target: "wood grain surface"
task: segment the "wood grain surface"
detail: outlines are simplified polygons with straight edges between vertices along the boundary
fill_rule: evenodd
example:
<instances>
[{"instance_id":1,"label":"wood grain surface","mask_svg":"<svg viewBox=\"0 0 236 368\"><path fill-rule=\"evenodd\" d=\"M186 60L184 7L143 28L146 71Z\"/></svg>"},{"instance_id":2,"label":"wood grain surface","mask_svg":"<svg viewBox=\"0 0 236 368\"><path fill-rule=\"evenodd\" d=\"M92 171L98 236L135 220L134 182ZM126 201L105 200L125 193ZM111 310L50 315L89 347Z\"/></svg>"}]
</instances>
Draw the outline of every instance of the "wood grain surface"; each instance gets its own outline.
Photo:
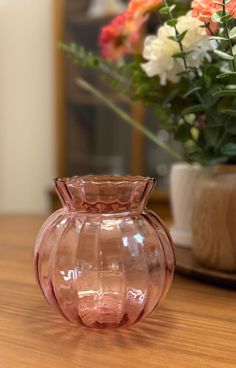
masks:
<instances>
[{"instance_id":1,"label":"wood grain surface","mask_svg":"<svg viewBox=\"0 0 236 368\"><path fill-rule=\"evenodd\" d=\"M191 248L187 248L179 246L176 246L176 259L177 257L176 271L181 274L183 274L195 279L199 280L216 285L231 288L236 291L236 273L230 272L225 272L212 269L211 268L202 266L195 258Z\"/></svg>"},{"instance_id":2,"label":"wood grain surface","mask_svg":"<svg viewBox=\"0 0 236 368\"><path fill-rule=\"evenodd\" d=\"M193 198L192 233L192 244L193 252L197 260L202 264L207 267L222 271L232 272L236 273L236 165L218 165L205 177L201 177L195 190Z\"/></svg>"},{"instance_id":3,"label":"wood grain surface","mask_svg":"<svg viewBox=\"0 0 236 368\"><path fill-rule=\"evenodd\" d=\"M211 286L176 275L173 286L166 299L160 307L149 317L143 322L129 330L105 331L95 331L75 327L65 322L53 312L44 300L34 280L31 263L33 242L44 217L32 216L0 216L0 368L67 368L72 367L87 368L100 367L117 368L125 367L136 368L146 367L171 368L196 368L200 367L209 368L236 368L236 292Z\"/></svg>"}]
</instances>

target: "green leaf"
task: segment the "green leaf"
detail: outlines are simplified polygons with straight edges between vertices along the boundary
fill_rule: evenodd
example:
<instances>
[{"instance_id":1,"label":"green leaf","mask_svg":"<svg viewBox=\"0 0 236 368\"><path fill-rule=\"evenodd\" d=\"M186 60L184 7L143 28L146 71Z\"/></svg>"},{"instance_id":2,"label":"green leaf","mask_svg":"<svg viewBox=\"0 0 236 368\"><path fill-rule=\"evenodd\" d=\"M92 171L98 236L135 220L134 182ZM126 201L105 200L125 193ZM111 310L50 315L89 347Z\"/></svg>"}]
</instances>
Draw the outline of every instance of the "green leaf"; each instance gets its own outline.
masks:
<instances>
[{"instance_id":1,"label":"green leaf","mask_svg":"<svg viewBox=\"0 0 236 368\"><path fill-rule=\"evenodd\" d=\"M236 72L229 72L231 71L227 72L217 75L216 78L219 79L231 77L236 77Z\"/></svg>"},{"instance_id":2,"label":"green leaf","mask_svg":"<svg viewBox=\"0 0 236 368\"><path fill-rule=\"evenodd\" d=\"M212 36L208 38L210 39L208 40L216 40L223 41L227 41L229 40L225 37L219 36Z\"/></svg>"},{"instance_id":3,"label":"green leaf","mask_svg":"<svg viewBox=\"0 0 236 368\"><path fill-rule=\"evenodd\" d=\"M228 60L232 60L234 59L233 56L219 50L213 50L215 54L219 56L223 59Z\"/></svg>"},{"instance_id":4,"label":"green leaf","mask_svg":"<svg viewBox=\"0 0 236 368\"><path fill-rule=\"evenodd\" d=\"M161 15L165 15L170 13L171 12L175 9L176 5L171 5L173 6L165 6L160 9L159 12Z\"/></svg>"},{"instance_id":5,"label":"green leaf","mask_svg":"<svg viewBox=\"0 0 236 368\"><path fill-rule=\"evenodd\" d=\"M205 74L203 74L203 78L205 83L206 88L208 89L211 85L212 81L212 79L209 75Z\"/></svg>"},{"instance_id":6,"label":"green leaf","mask_svg":"<svg viewBox=\"0 0 236 368\"><path fill-rule=\"evenodd\" d=\"M229 158L225 157L220 156L222 157L218 157L208 160L207 159L207 163L210 167L211 166L219 164L223 163L222 164L228 161L228 159Z\"/></svg>"},{"instance_id":7,"label":"green leaf","mask_svg":"<svg viewBox=\"0 0 236 368\"><path fill-rule=\"evenodd\" d=\"M224 89L226 90L221 90L214 93L213 94L214 97L221 97L232 96L236 96L236 89L231 89L233 90L227 89L228 90Z\"/></svg>"},{"instance_id":8,"label":"green leaf","mask_svg":"<svg viewBox=\"0 0 236 368\"><path fill-rule=\"evenodd\" d=\"M115 79L113 79L111 83L112 88L117 88L120 82L119 80Z\"/></svg>"},{"instance_id":9,"label":"green leaf","mask_svg":"<svg viewBox=\"0 0 236 368\"><path fill-rule=\"evenodd\" d=\"M190 53L183 52L179 52L174 54L171 56L174 58L183 58L189 54Z\"/></svg>"},{"instance_id":10,"label":"green leaf","mask_svg":"<svg viewBox=\"0 0 236 368\"><path fill-rule=\"evenodd\" d=\"M170 11L173 11L176 7L176 5L174 4L170 6Z\"/></svg>"},{"instance_id":11,"label":"green leaf","mask_svg":"<svg viewBox=\"0 0 236 368\"><path fill-rule=\"evenodd\" d=\"M225 3L217 1L214 1L212 2L222 7L226 6L225 5Z\"/></svg>"},{"instance_id":12,"label":"green leaf","mask_svg":"<svg viewBox=\"0 0 236 368\"><path fill-rule=\"evenodd\" d=\"M172 102L179 93L179 88L174 88L176 89L172 89L169 94L168 93L162 104L162 106L166 107L168 104Z\"/></svg>"},{"instance_id":13,"label":"green leaf","mask_svg":"<svg viewBox=\"0 0 236 368\"><path fill-rule=\"evenodd\" d=\"M216 1L214 1L212 2L220 6L224 7L226 5L224 3Z\"/></svg>"},{"instance_id":14,"label":"green leaf","mask_svg":"<svg viewBox=\"0 0 236 368\"><path fill-rule=\"evenodd\" d=\"M178 43L178 41L177 37L173 36L170 36L167 38Z\"/></svg>"},{"instance_id":15,"label":"green leaf","mask_svg":"<svg viewBox=\"0 0 236 368\"><path fill-rule=\"evenodd\" d=\"M236 54L236 46L235 44L232 48L233 55L235 56Z\"/></svg>"},{"instance_id":16,"label":"green leaf","mask_svg":"<svg viewBox=\"0 0 236 368\"><path fill-rule=\"evenodd\" d=\"M233 135L236 135L236 123L235 119L232 120L227 123L227 124L226 128L227 132ZM236 116L236 112L235 110L235 115L233 116Z\"/></svg>"},{"instance_id":17,"label":"green leaf","mask_svg":"<svg viewBox=\"0 0 236 368\"><path fill-rule=\"evenodd\" d=\"M179 33L179 40L180 42L183 41L184 38L188 31L189 30L187 30L183 31L180 35Z\"/></svg>"},{"instance_id":18,"label":"green leaf","mask_svg":"<svg viewBox=\"0 0 236 368\"><path fill-rule=\"evenodd\" d=\"M206 110L207 109L207 105L203 104L196 104L198 105L194 105L189 107L185 109L181 112L181 115L186 115L191 113L202 112Z\"/></svg>"},{"instance_id":19,"label":"green leaf","mask_svg":"<svg viewBox=\"0 0 236 368\"><path fill-rule=\"evenodd\" d=\"M215 12L212 16L212 21L218 23L226 23L230 21L232 18L233 20L233 14L228 14L226 10L226 13L223 12L223 10L222 10Z\"/></svg>"},{"instance_id":20,"label":"green leaf","mask_svg":"<svg viewBox=\"0 0 236 368\"><path fill-rule=\"evenodd\" d=\"M205 112L207 113L211 107L211 113L215 114L215 110L216 106L213 106L217 104L220 98L221 97L214 97L214 93L215 93L221 90L219 86L215 83L213 83L213 85L209 88L207 92L204 96L204 103L208 106L208 110ZM210 116L208 116L207 121L210 119Z\"/></svg>"},{"instance_id":21,"label":"green leaf","mask_svg":"<svg viewBox=\"0 0 236 368\"><path fill-rule=\"evenodd\" d=\"M224 6L230 3L232 1L230 0L225 0L224 3L216 0L216 1L213 0L213 4L214 3L223 7Z\"/></svg>"},{"instance_id":22,"label":"green leaf","mask_svg":"<svg viewBox=\"0 0 236 368\"><path fill-rule=\"evenodd\" d=\"M169 14L169 13L171 10L172 9L168 6L166 6L162 7L159 11L160 14L162 15Z\"/></svg>"},{"instance_id":23,"label":"green leaf","mask_svg":"<svg viewBox=\"0 0 236 368\"><path fill-rule=\"evenodd\" d=\"M175 75L180 76L182 77L183 76L188 76L189 74L189 67L188 70L185 70L180 72Z\"/></svg>"},{"instance_id":24,"label":"green leaf","mask_svg":"<svg viewBox=\"0 0 236 368\"><path fill-rule=\"evenodd\" d=\"M229 37L232 39L236 38L236 27L234 27L230 30L229 35Z\"/></svg>"},{"instance_id":25,"label":"green leaf","mask_svg":"<svg viewBox=\"0 0 236 368\"><path fill-rule=\"evenodd\" d=\"M220 4L221 4L222 6L223 2L220 2L216 0L213 0L213 3ZM232 0L225 0L224 3L225 5L229 4Z\"/></svg>"},{"instance_id":26,"label":"green leaf","mask_svg":"<svg viewBox=\"0 0 236 368\"><path fill-rule=\"evenodd\" d=\"M222 147L222 150L221 150L224 155L230 157L236 157L236 143L228 143Z\"/></svg>"},{"instance_id":27,"label":"green leaf","mask_svg":"<svg viewBox=\"0 0 236 368\"><path fill-rule=\"evenodd\" d=\"M186 92L183 96L183 98L185 98L194 93L198 91L199 90L201 90L201 87L195 87L193 88L192 88Z\"/></svg>"},{"instance_id":28,"label":"green leaf","mask_svg":"<svg viewBox=\"0 0 236 368\"><path fill-rule=\"evenodd\" d=\"M195 141L197 141L199 138L200 132L199 134L199 129L195 128L197 127L192 127L190 131L192 139Z\"/></svg>"},{"instance_id":29,"label":"green leaf","mask_svg":"<svg viewBox=\"0 0 236 368\"><path fill-rule=\"evenodd\" d=\"M175 139L179 141L184 142L188 141L191 137L190 132L190 125L188 124L184 124L180 125L176 133L175 134Z\"/></svg>"},{"instance_id":30,"label":"green leaf","mask_svg":"<svg viewBox=\"0 0 236 368\"><path fill-rule=\"evenodd\" d=\"M236 117L236 110L230 109L223 109L221 112L227 115Z\"/></svg>"},{"instance_id":31,"label":"green leaf","mask_svg":"<svg viewBox=\"0 0 236 368\"><path fill-rule=\"evenodd\" d=\"M226 23L233 19L233 14L228 14L223 16L222 16L220 20L220 23Z\"/></svg>"},{"instance_id":32,"label":"green leaf","mask_svg":"<svg viewBox=\"0 0 236 368\"><path fill-rule=\"evenodd\" d=\"M218 11L214 13L213 12L212 18L211 18L213 22L220 23L221 18L224 14L223 15L223 11Z\"/></svg>"},{"instance_id":33,"label":"green leaf","mask_svg":"<svg viewBox=\"0 0 236 368\"><path fill-rule=\"evenodd\" d=\"M177 20L176 18L173 18L171 19L166 22L169 26L174 27L176 26L178 21Z\"/></svg>"},{"instance_id":34,"label":"green leaf","mask_svg":"<svg viewBox=\"0 0 236 368\"><path fill-rule=\"evenodd\" d=\"M204 129L204 136L208 147L214 147L216 145L221 134L220 130L214 127L209 127L208 125L208 129Z\"/></svg>"}]
</instances>

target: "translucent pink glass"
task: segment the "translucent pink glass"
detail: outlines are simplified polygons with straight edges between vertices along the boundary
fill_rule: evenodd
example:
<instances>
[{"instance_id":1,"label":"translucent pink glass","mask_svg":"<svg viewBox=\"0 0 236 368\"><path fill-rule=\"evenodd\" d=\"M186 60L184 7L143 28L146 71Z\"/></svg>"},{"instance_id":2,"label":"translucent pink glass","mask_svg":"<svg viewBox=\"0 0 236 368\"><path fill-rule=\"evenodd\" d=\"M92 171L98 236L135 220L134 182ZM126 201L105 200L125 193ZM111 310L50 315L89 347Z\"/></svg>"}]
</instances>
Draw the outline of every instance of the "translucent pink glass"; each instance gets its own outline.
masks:
<instances>
[{"instance_id":1,"label":"translucent pink glass","mask_svg":"<svg viewBox=\"0 0 236 368\"><path fill-rule=\"evenodd\" d=\"M53 214L44 224L38 236L35 247L34 263L37 280L46 299L62 316L72 323L92 328L114 328L130 326L143 319L157 306L167 293L172 281L175 262L174 250L170 236L162 222L155 214L145 208L148 197L155 184L155 180L150 178L125 176L89 176L58 179L55 182L57 191L64 207Z\"/></svg>"}]
</instances>

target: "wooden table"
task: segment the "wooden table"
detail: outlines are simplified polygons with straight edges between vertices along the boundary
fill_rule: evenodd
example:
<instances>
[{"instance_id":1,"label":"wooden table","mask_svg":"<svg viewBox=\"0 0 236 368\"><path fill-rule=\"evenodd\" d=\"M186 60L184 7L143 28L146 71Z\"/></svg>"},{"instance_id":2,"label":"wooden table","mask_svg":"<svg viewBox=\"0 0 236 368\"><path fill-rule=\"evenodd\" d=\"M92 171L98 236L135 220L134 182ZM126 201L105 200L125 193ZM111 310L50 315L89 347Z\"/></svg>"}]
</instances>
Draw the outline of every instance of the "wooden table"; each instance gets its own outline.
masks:
<instances>
[{"instance_id":1,"label":"wooden table","mask_svg":"<svg viewBox=\"0 0 236 368\"><path fill-rule=\"evenodd\" d=\"M35 237L43 218L38 216L0 216L0 368L7 368L98 368L102 367L115 368L121 367L128 368L193 368L236 368L236 292L207 285L191 280L176 275L173 286L162 306L143 322L129 330L105 331L95 331L75 327L65 322L53 312L45 302L33 278L31 265L32 249Z\"/></svg>"}]
</instances>

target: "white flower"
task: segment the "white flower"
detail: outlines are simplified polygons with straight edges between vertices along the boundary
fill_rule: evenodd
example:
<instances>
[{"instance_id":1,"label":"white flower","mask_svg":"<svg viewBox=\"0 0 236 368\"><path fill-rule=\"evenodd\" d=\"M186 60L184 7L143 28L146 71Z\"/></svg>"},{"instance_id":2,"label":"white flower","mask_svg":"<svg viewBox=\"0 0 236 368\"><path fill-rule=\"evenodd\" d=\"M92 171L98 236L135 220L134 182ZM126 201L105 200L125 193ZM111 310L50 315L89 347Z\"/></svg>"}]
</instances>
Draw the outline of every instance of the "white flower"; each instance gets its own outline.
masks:
<instances>
[{"instance_id":1,"label":"white flower","mask_svg":"<svg viewBox=\"0 0 236 368\"><path fill-rule=\"evenodd\" d=\"M174 83L178 82L180 78L177 74L184 70L183 60L179 58L173 58L173 55L181 51L178 43L168 38L171 36L175 36L175 29L165 23L158 31L157 36L147 36L144 43L143 57L148 61L142 64L141 66L148 76L151 77L158 75L160 78L161 85L165 85L168 80ZM178 18L177 28L180 34L187 30L187 33L182 41L184 52L189 53L186 57L187 65L191 67L195 67L199 68L202 64L205 58L210 59L209 51L210 51L214 48L214 44L209 41L209 37L204 27L201 27L205 24L196 18L192 17L191 12L188 12L187 14Z\"/></svg>"}]
</instances>

